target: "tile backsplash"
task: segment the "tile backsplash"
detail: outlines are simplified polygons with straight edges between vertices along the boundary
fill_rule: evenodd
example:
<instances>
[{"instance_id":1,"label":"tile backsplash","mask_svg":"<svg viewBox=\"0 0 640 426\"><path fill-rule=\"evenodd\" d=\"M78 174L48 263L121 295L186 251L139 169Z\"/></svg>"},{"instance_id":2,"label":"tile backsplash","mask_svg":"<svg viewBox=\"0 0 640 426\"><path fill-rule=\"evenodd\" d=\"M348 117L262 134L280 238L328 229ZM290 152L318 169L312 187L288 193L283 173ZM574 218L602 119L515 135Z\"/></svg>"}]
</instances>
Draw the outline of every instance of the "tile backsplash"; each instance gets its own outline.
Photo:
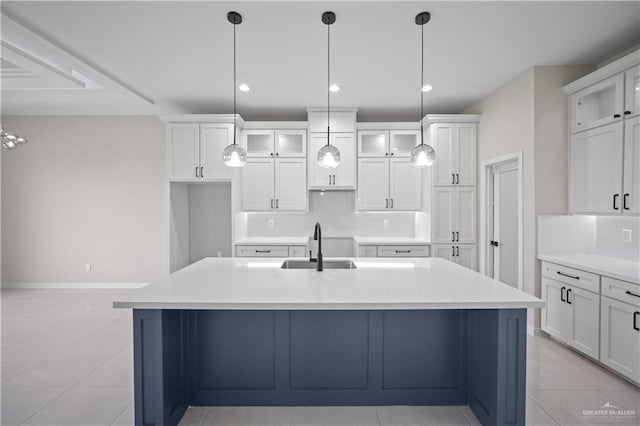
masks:
<instances>
[{"instance_id":1,"label":"tile backsplash","mask_svg":"<svg viewBox=\"0 0 640 426\"><path fill-rule=\"evenodd\" d=\"M596 243L595 253L601 255L619 258L632 261L640 262L640 217L632 217L598 216L596 220L596 229L595 233ZM623 234L623 230L628 230L631 234L631 241L624 241Z\"/></svg>"},{"instance_id":2,"label":"tile backsplash","mask_svg":"<svg viewBox=\"0 0 640 426\"><path fill-rule=\"evenodd\" d=\"M269 237L308 236L312 235L314 224L319 221L322 226L323 236L334 237L370 236L385 237L408 237L429 238L430 232L430 215L423 212L355 212L355 191L327 191L323 192L311 191L309 195L309 213L291 213L251 212L239 213L239 220L246 220L246 237Z\"/></svg>"}]
</instances>

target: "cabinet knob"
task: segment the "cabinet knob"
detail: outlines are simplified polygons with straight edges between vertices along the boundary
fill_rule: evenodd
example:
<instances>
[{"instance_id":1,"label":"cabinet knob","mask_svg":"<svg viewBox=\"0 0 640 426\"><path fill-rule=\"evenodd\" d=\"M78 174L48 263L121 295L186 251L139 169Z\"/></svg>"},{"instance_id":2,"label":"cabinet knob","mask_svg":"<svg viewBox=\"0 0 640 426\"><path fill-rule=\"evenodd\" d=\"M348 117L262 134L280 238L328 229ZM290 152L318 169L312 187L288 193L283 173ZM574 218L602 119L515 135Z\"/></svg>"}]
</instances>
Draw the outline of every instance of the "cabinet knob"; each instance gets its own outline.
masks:
<instances>
[{"instance_id":1,"label":"cabinet knob","mask_svg":"<svg viewBox=\"0 0 640 426\"><path fill-rule=\"evenodd\" d=\"M270 157L271 155L273 158L274 154L275 153L270 153Z\"/></svg>"},{"instance_id":2,"label":"cabinet knob","mask_svg":"<svg viewBox=\"0 0 640 426\"><path fill-rule=\"evenodd\" d=\"M630 115L631 113L631 111L627 110L628 111L624 111L624 115Z\"/></svg>"}]
</instances>

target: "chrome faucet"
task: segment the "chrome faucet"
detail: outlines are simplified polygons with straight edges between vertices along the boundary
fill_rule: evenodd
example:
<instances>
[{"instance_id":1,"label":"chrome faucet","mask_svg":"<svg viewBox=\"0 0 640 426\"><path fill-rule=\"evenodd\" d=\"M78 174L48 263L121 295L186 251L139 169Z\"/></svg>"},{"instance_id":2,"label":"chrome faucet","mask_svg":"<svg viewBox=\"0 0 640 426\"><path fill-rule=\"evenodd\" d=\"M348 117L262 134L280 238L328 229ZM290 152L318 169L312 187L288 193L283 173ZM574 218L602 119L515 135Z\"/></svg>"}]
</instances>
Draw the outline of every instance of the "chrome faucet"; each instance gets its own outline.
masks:
<instances>
[{"instance_id":1,"label":"chrome faucet","mask_svg":"<svg viewBox=\"0 0 640 426\"><path fill-rule=\"evenodd\" d=\"M317 262L316 271L323 271L323 257L321 248L322 244L321 229L321 225L318 223L315 224L313 240L318 241L317 245L318 249L317 254L315 260L311 255L311 250L310 253L310 262Z\"/></svg>"}]
</instances>

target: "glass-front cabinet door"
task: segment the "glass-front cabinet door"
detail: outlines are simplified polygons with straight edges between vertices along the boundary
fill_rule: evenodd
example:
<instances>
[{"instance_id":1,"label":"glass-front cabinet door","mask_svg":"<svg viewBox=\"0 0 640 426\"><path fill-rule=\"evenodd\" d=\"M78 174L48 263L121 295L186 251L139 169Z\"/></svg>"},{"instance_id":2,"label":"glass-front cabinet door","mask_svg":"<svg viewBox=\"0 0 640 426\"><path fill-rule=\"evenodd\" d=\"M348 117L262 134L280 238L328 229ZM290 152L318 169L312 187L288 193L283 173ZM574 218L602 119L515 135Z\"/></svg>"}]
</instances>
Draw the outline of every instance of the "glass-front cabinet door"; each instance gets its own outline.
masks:
<instances>
[{"instance_id":1,"label":"glass-front cabinet door","mask_svg":"<svg viewBox=\"0 0 640 426\"><path fill-rule=\"evenodd\" d=\"M247 157L274 157L275 153L274 146L274 131L270 130L245 130L242 134L242 144L247 153Z\"/></svg>"},{"instance_id":2,"label":"glass-front cabinet door","mask_svg":"<svg viewBox=\"0 0 640 426\"><path fill-rule=\"evenodd\" d=\"M364 130L358 132L358 157L385 157L389 155L389 131L376 131Z\"/></svg>"},{"instance_id":3,"label":"glass-front cabinet door","mask_svg":"<svg viewBox=\"0 0 640 426\"><path fill-rule=\"evenodd\" d=\"M622 119L624 106L623 97L624 75L619 74L588 87L576 93L571 96L572 132L574 133L589 129L616 121Z\"/></svg>"},{"instance_id":4,"label":"glass-front cabinet door","mask_svg":"<svg viewBox=\"0 0 640 426\"><path fill-rule=\"evenodd\" d=\"M625 72L625 109L624 114L626 118L640 114L640 64L630 69Z\"/></svg>"},{"instance_id":5,"label":"glass-front cabinet door","mask_svg":"<svg viewBox=\"0 0 640 426\"><path fill-rule=\"evenodd\" d=\"M306 130L302 129L300 130L280 130L275 132L275 155L278 157L305 157L307 154L306 147L307 149L307 134Z\"/></svg>"},{"instance_id":6,"label":"glass-front cabinet door","mask_svg":"<svg viewBox=\"0 0 640 426\"><path fill-rule=\"evenodd\" d=\"M390 148L389 150L390 156L397 157L410 157L412 149L420 143L420 130L404 130L400 131L390 131Z\"/></svg>"}]
</instances>

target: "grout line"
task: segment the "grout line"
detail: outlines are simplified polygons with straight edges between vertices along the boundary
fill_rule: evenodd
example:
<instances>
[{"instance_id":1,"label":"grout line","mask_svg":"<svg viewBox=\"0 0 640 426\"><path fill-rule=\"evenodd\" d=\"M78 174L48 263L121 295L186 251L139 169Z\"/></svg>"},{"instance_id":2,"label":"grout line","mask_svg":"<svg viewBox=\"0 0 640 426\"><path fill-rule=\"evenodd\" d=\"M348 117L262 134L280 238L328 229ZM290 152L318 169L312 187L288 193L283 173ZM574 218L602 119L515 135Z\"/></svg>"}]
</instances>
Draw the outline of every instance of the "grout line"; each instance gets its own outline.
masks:
<instances>
[{"instance_id":1,"label":"grout line","mask_svg":"<svg viewBox=\"0 0 640 426\"><path fill-rule=\"evenodd\" d=\"M129 409L134 403L134 401L132 401L120 412L110 424L111 425L113 425L114 424L116 420L118 420L121 415ZM135 412L134 414L134 422L135 420Z\"/></svg>"},{"instance_id":2,"label":"grout line","mask_svg":"<svg viewBox=\"0 0 640 426\"><path fill-rule=\"evenodd\" d=\"M380 415L379 408L378 406L373 407L375 408L376 413L378 420L380 426L382 426L382 420Z\"/></svg>"},{"instance_id":3,"label":"grout line","mask_svg":"<svg viewBox=\"0 0 640 426\"><path fill-rule=\"evenodd\" d=\"M544 408L542 404L540 404L531 397L530 398L527 394L527 399L536 406L544 413L554 422L555 422L557 426L561 425L560 421L557 419L552 415Z\"/></svg>"}]
</instances>

